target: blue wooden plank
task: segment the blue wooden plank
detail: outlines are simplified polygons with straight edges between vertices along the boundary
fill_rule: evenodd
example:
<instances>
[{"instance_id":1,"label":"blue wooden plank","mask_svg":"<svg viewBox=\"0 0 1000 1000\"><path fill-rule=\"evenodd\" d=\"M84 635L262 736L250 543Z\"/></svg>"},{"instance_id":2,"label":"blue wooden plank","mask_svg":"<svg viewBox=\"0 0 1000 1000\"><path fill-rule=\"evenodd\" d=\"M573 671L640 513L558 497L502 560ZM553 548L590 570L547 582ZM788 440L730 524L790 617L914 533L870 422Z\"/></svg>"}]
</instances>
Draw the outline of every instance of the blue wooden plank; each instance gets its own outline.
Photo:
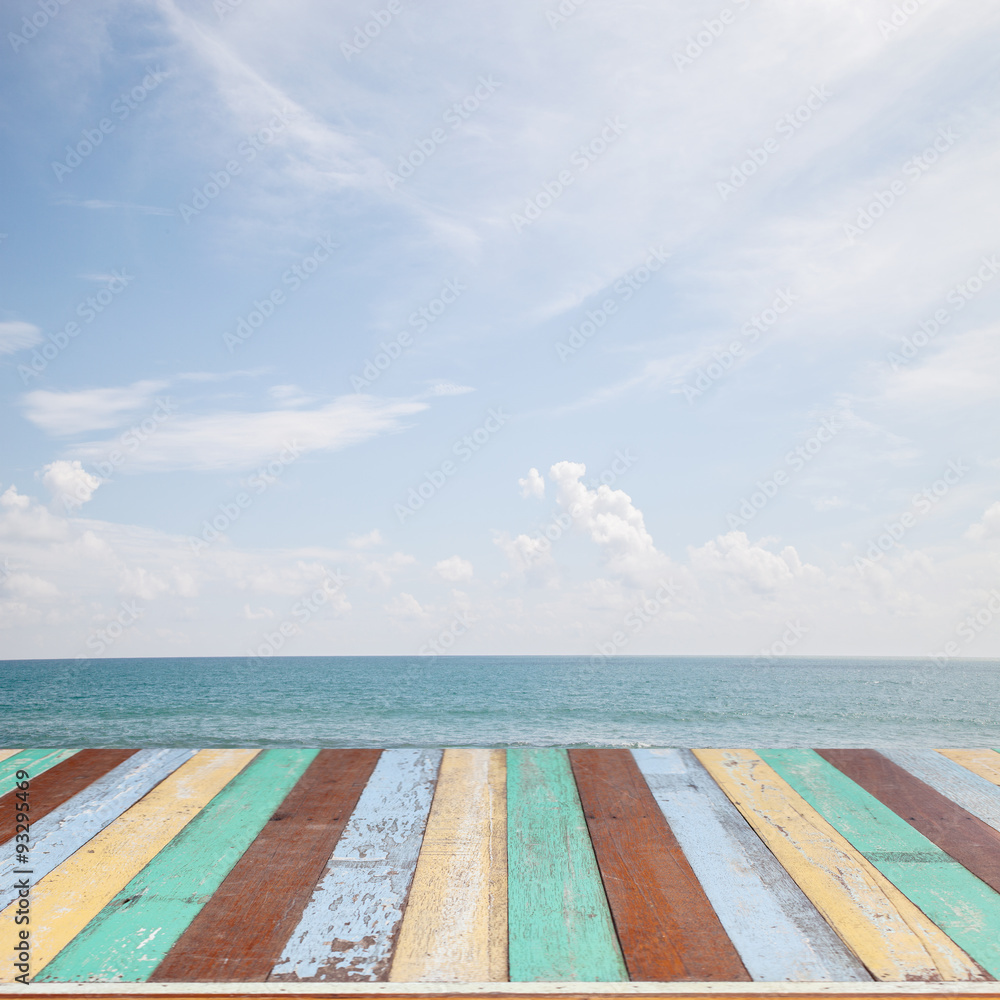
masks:
<instances>
[{"instance_id":1,"label":"blue wooden plank","mask_svg":"<svg viewBox=\"0 0 1000 1000\"><path fill-rule=\"evenodd\" d=\"M194 754L191 749L151 749L141 750L75 795L32 826L30 856L35 884L82 847ZM0 853L0 909L10 904L17 896L12 870L17 864L13 854L13 841L8 841Z\"/></svg>"},{"instance_id":2,"label":"blue wooden plank","mask_svg":"<svg viewBox=\"0 0 1000 1000\"><path fill-rule=\"evenodd\" d=\"M633 755L665 817L753 980L769 982L796 981L871 981L871 975L835 933L695 757L689 750L634 750Z\"/></svg>"},{"instance_id":3,"label":"blue wooden plank","mask_svg":"<svg viewBox=\"0 0 1000 1000\"><path fill-rule=\"evenodd\" d=\"M384 750L334 852L327 869L269 977L269 981L376 981L386 979L407 894L413 877L434 792L435 782L442 755L438 750Z\"/></svg>"}]
</instances>

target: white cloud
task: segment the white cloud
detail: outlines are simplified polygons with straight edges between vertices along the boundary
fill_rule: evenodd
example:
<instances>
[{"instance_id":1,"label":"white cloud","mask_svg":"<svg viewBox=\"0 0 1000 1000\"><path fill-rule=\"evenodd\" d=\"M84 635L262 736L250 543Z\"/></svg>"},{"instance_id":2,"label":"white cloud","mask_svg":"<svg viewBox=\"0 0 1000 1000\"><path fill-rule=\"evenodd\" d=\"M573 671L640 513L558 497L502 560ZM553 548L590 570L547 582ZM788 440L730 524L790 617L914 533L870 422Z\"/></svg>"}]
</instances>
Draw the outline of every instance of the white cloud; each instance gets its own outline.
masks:
<instances>
[{"instance_id":1,"label":"white cloud","mask_svg":"<svg viewBox=\"0 0 1000 1000\"><path fill-rule=\"evenodd\" d=\"M584 464L564 461L552 465L549 474L557 489L557 500L561 508L568 513L576 526L587 534L600 547L611 571L637 580L642 576L662 571L666 561L664 556L656 550L653 540L646 527L642 513L623 490L614 490L604 484L590 490L580 481L587 471Z\"/></svg>"},{"instance_id":2,"label":"white cloud","mask_svg":"<svg viewBox=\"0 0 1000 1000\"><path fill-rule=\"evenodd\" d=\"M533 467L529 471L526 478L520 478L518 481L521 496L526 499L530 497L534 497L540 499L544 498L545 490L545 484L544 479L537 469Z\"/></svg>"},{"instance_id":3,"label":"white cloud","mask_svg":"<svg viewBox=\"0 0 1000 1000\"><path fill-rule=\"evenodd\" d=\"M972 541L983 542L1000 537L1000 500L990 506L984 513L982 519L969 527L964 537Z\"/></svg>"},{"instance_id":4,"label":"white cloud","mask_svg":"<svg viewBox=\"0 0 1000 1000\"><path fill-rule=\"evenodd\" d=\"M85 471L79 461L58 460L44 467L42 481L51 494L55 505L68 509L78 507L90 500L94 493L101 484L101 479Z\"/></svg>"},{"instance_id":5,"label":"white cloud","mask_svg":"<svg viewBox=\"0 0 1000 1000\"><path fill-rule=\"evenodd\" d=\"M377 435L404 429L404 418L428 408L426 403L408 400L385 400L363 395L350 395L312 409L285 409L257 412L228 412L200 415L178 415L162 425L130 458L131 471L191 470L204 471L244 471L283 453L301 454L316 451L334 451L364 442ZM84 460L101 461L112 444L108 441L91 441L73 447L72 454Z\"/></svg>"},{"instance_id":6,"label":"white cloud","mask_svg":"<svg viewBox=\"0 0 1000 1000\"><path fill-rule=\"evenodd\" d=\"M434 396L451 396L468 394L475 391L474 387L461 385L448 381L439 381L432 384L429 390L429 395Z\"/></svg>"},{"instance_id":7,"label":"white cloud","mask_svg":"<svg viewBox=\"0 0 1000 1000\"><path fill-rule=\"evenodd\" d=\"M0 323L0 354L9 354L36 345L43 340L39 327L29 323L20 321L5 321Z\"/></svg>"},{"instance_id":8,"label":"white cloud","mask_svg":"<svg viewBox=\"0 0 1000 1000\"><path fill-rule=\"evenodd\" d=\"M59 392L52 390L35 390L25 394L22 399L26 418L47 433L57 436L67 436L81 433L118 427L144 408L150 407L156 394L168 386L169 382L154 380L142 380L128 386Z\"/></svg>"},{"instance_id":9,"label":"white cloud","mask_svg":"<svg viewBox=\"0 0 1000 1000\"><path fill-rule=\"evenodd\" d=\"M454 556L438 561L433 568L443 579L453 582L469 580L473 577L473 567L472 563L455 554Z\"/></svg>"},{"instance_id":10,"label":"white cloud","mask_svg":"<svg viewBox=\"0 0 1000 1000\"><path fill-rule=\"evenodd\" d=\"M348 544L351 548L358 549L362 549L383 544L384 540L380 530L376 528L365 534L358 536L353 536L348 539Z\"/></svg>"},{"instance_id":11,"label":"white cloud","mask_svg":"<svg viewBox=\"0 0 1000 1000\"><path fill-rule=\"evenodd\" d=\"M786 546L778 555L765 547L763 542L751 543L746 534L740 531L731 531L712 540L699 547L689 549L690 566L695 578L704 585L720 585L729 591L745 591L756 594L767 595L790 585L799 585L805 580L820 582L824 576L819 569L802 563L794 547Z\"/></svg>"},{"instance_id":12,"label":"white cloud","mask_svg":"<svg viewBox=\"0 0 1000 1000\"><path fill-rule=\"evenodd\" d=\"M972 403L995 399L1000 381L1000 324L970 330L945 340L937 347L926 347L924 354L899 368L898 373L886 373L882 396L885 402L909 408L926 407L965 407Z\"/></svg>"},{"instance_id":13,"label":"white cloud","mask_svg":"<svg viewBox=\"0 0 1000 1000\"><path fill-rule=\"evenodd\" d=\"M394 619L411 620L421 620L427 617L428 613L416 598L408 592L401 592L391 603L385 606L386 613Z\"/></svg>"}]
</instances>

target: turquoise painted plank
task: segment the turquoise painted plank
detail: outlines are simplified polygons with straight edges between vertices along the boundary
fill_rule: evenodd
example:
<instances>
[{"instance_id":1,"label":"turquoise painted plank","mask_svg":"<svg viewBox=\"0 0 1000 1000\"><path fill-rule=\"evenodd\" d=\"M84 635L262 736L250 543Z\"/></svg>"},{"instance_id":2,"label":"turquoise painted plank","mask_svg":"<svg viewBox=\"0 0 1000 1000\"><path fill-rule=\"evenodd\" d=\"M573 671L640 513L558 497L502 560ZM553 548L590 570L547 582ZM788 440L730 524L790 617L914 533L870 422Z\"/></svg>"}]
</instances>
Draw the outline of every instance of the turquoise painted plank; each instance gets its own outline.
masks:
<instances>
[{"instance_id":1,"label":"turquoise painted plank","mask_svg":"<svg viewBox=\"0 0 1000 1000\"><path fill-rule=\"evenodd\" d=\"M325 872L268 981L374 981L385 979L423 838L442 755L440 750L385 750L381 756L347 824Z\"/></svg>"},{"instance_id":2,"label":"turquoise painted plank","mask_svg":"<svg viewBox=\"0 0 1000 1000\"><path fill-rule=\"evenodd\" d=\"M145 982L254 840L319 751L296 749L263 751L219 792L208 805L65 947L34 981L79 982Z\"/></svg>"},{"instance_id":3,"label":"turquoise painted plank","mask_svg":"<svg viewBox=\"0 0 1000 1000\"><path fill-rule=\"evenodd\" d=\"M566 751L551 749L508 749L508 904L510 981L544 981L614 982L628 979Z\"/></svg>"},{"instance_id":4,"label":"turquoise painted plank","mask_svg":"<svg viewBox=\"0 0 1000 1000\"><path fill-rule=\"evenodd\" d=\"M797 981L871 981L871 975L832 929L692 753L688 750L632 750L635 760L714 909L753 980L768 982Z\"/></svg>"},{"instance_id":5,"label":"turquoise painted plank","mask_svg":"<svg viewBox=\"0 0 1000 1000\"><path fill-rule=\"evenodd\" d=\"M102 776L32 825L30 857L34 883L40 880L82 847L193 755L196 751L185 749L158 749L139 751ZM17 866L10 840L0 851L0 908L7 906L17 896L12 869Z\"/></svg>"},{"instance_id":6,"label":"turquoise painted plank","mask_svg":"<svg viewBox=\"0 0 1000 1000\"><path fill-rule=\"evenodd\" d=\"M934 750L879 750L883 755L907 770L921 780L995 829L1000 830L1000 787Z\"/></svg>"},{"instance_id":7,"label":"turquoise painted plank","mask_svg":"<svg viewBox=\"0 0 1000 1000\"><path fill-rule=\"evenodd\" d=\"M1000 895L962 866L887 807L812 750L758 750L759 755L862 854L994 978L1000 978Z\"/></svg>"},{"instance_id":8,"label":"turquoise painted plank","mask_svg":"<svg viewBox=\"0 0 1000 1000\"><path fill-rule=\"evenodd\" d=\"M16 773L20 768L28 771L32 779L78 752L76 749L49 749L27 749L0 763L0 795L4 795L13 790L17 782Z\"/></svg>"}]
</instances>

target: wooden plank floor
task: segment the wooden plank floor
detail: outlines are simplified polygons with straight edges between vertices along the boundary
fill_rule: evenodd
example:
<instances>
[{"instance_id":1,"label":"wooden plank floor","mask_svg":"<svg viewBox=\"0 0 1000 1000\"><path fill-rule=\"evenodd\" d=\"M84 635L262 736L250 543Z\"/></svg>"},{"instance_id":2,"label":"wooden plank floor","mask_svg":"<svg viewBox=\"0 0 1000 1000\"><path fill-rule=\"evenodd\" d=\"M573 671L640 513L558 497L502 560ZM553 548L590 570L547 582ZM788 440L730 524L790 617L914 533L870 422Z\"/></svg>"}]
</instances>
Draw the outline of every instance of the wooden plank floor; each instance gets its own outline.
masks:
<instances>
[{"instance_id":1,"label":"wooden plank floor","mask_svg":"<svg viewBox=\"0 0 1000 1000\"><path fill-rule=\"evenodd\" d=\"M639 994L741 996L786 995L1000 995L1000 850L1000 750L795 750L94 750L1 750L0 994L122 996L130 989L157 996L316 995L424 995L484 992L572 996ZM31 822L29 850L22 850L24 806Z\"/></svg>"}]
</instances>

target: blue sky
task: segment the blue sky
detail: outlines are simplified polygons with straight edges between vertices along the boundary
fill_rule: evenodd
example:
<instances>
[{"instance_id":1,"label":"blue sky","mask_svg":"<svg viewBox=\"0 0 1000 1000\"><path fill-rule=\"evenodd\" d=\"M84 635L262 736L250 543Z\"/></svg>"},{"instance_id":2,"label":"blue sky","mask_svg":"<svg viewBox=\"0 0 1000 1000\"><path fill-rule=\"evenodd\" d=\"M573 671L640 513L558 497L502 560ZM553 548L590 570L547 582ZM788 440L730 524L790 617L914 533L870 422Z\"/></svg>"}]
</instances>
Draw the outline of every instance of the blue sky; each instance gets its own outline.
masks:
<instances>
[{"instance_id":1,"label":"blue sky","mask_svg":"<svg viewBox=\"0 0 1000 1000\"><path fill-rule=\"evenodd\" d=\"M603 2L382 4L285 0L17 0L4 5L0 378L5 445L0 473L0 654L6 657L386 653L678 653L938 655L938 660L1000 655L1000 455L997 444L1000 116L995 87L1000 10L944 0L639 4Z\"/></svg>"}]
</instances>

